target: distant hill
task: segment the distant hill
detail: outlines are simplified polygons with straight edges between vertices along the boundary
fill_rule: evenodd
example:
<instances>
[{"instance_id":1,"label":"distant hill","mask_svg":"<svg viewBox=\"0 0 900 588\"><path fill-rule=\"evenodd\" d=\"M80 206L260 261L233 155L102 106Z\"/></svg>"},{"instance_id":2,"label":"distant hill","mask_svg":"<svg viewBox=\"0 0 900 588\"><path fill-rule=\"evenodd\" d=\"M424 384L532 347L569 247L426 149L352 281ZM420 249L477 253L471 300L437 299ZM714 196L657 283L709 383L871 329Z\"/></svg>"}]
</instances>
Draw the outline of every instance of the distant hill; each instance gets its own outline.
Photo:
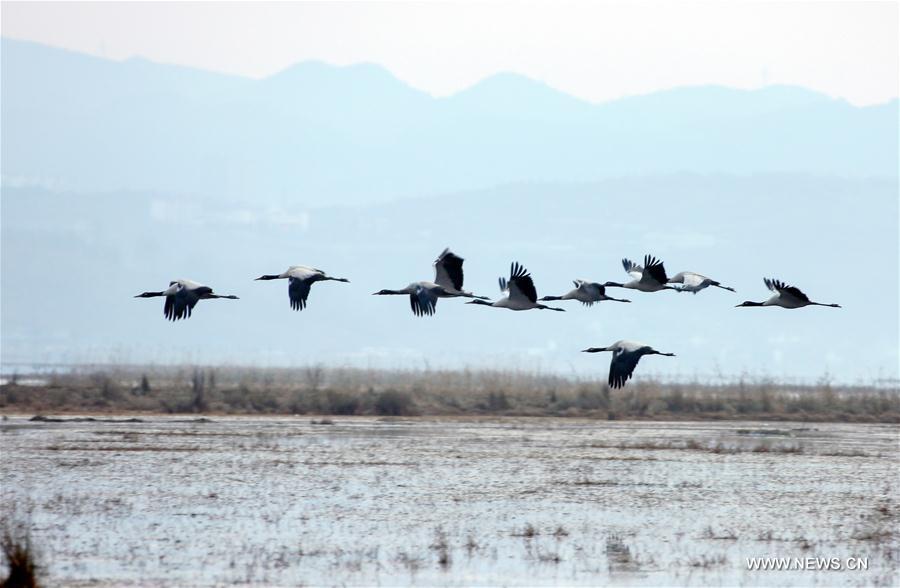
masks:
<instances>
[{"instance_id":1,"label":"distant hill","mask_svg":"<svg viewBox=\"0 0 900 588\"><path fill-rule=\"evenodd\" d=\"M599 104L587 103L522 76L500 73L448 98L434 98L406 85L375 64L337 67L315 62L301 63L267 79L255 80L135 59L116 62L31 43L2 39L2 100L3 178L5 185L43 185L77 191L141 190L186 193L278 204L295 202L317 207L335 200L360 204L525 181L588 181L636 174L697 173L757 174L779 172L897 178L898 169L898 102L861 108L798 87L770 87L751 92L717 87L681 88Z\"/></svg>"}]
</instances>

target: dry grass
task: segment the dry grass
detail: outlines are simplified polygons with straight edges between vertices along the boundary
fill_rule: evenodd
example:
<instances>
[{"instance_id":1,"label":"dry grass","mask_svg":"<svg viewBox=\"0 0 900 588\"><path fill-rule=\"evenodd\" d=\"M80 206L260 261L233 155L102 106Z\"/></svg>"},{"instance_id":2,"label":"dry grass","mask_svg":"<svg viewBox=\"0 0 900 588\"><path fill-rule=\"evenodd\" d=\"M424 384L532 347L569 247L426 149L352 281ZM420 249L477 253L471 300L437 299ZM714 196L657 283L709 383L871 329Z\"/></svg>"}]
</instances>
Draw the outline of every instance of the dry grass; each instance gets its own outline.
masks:
<instances>
[{"instance_id":1,"label":"dry grass","mask_svg":"<svg viewBox=\"0 0 900 588\"><path fill-rule=\"evenodd\" d=\"M787 385L763 379L752 381L743 379L730 383L666 383L644 380L629 383L626 389L611 391L604 381L520 371L422 370L397 371L315 367L302 369L218 367L213 368L183 367L109 366L101 368L82 368L49 376L38 386L10 382L0 387L0 412L63 413L276 414L405 416L420 415L446 416L461 415L559 416L613 419L713 419L871 422L900 423L900 390L879 386Z\"/></svg>"},{"instance_id":2,"label":"dry grass","mask_svg":"<svg viewBox=\"0 0 900 588\"><path fill-rule=\"evenodd\" d=\"M522 531L514 531L510 536L517 537L521 537L527 539L531 539L541 534L533 525L529 523L524 528Z\"/></svg>"},{"instance_id":3,"label":"dry grass","mask_svg":"<svg viewBox=\"0 0 900 588\"><path fill-rule=\"evenodd\" d=\"M713 444L705 444L693 439L685 441L645 441L624 443L624 442L617 443L593 442L583 446L596 449L609 449L647 451L697 451L728 455L746 453L803 454L804 450L800 444L773 444L766 441L751 445L737 444L727 444L720 441ZM590 485L614 485L614 482L600 483L581 480L573 484ZM840 453L841 456L850 457L855 456L864 457L869 455L862 452L854 453ZM822 455L835 455L833 453Z\"/></svg>"},{"instance_id":4,"label":"dry grass","mask_svg":"<svg viewBox=\"0 0 900 588\"><path fill-rule=\"evenodd\" d=\"M738 539L737 534L733 530L725 529L720 532L715 531L711 526L707 526L703 534L703 538L715 540L725 540L734 541Z\"/></svg>"},{"instance_id":5,"label":"dry grass","mask_svg":"<svg viewBox=\"0 0 900 588\"><path fill-rule=\"evenodd\" d=\"M570 533L560 524L554 532L553 531L553 536L559 539L569 536Z\"/></svg>"},{"instance_id":6,"label":"dry grass","mask_svg":"<svg viewBox=\"0 0 900 588\"><path fill-rule=\"evenodd\" d=\"M0 538L0 547L9 570L8 575L2 584L2 588L35 588L39 586L37 579L37 566L34 553L28 533L21 530L14 531L6 528Z\"/></svg>"},{"instance_id":7,"label":"dry grass","mask_svg":"<svg viewBox=\"0 0 900 588\"><path fill-rule=\"evenodd\" d=\"M720 566L726 563L726 558L724 554L719 554L715 555L705 555L689 558L688 565L694 568L703 568L703 569Z\"/></svg>"},{"instance_id":8,"label":"dry grass","mask_svg":"<svg viewBox=\"0 0 900 588\"><path fill-rule=\"evenodd\" d=\"M481 546L470 533L464 546L470 558L477 551L481 548Z\"/></svg>"},{"instance_id":9,"label":"dry grass","mask_svg":"<svg viewBox=\"0 0 900 588\"><path fill-rule=\"evenodd\" d=\"M452 562L447 533L441 528L439 527L435 529L435 535L432 544L428 547L437 552L437 563L443 570L449 568Z\"/></svg>"},{"instance_id":10,"label":"dry grass","mask_svg":"<svg viewBox=\"0 0 900 588\"><path fill-rule=\"evenodd\" d=\"M629 546L625 543L623 538L617 534L613 534L608 536L606 540L605 551L611 566L620 567L626 567L634 564L634 559Z\"/></svg>"}]
</instances>

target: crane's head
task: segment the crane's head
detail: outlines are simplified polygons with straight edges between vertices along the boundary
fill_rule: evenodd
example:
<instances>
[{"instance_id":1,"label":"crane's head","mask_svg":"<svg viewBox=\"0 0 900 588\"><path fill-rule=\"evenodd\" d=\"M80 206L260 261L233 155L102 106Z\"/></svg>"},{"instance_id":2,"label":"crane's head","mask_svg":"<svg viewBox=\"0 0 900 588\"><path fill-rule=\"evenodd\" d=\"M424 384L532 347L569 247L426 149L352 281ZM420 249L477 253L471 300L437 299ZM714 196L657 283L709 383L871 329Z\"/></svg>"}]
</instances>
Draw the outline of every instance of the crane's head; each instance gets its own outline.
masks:
<instances>
[{"instance_id":1,"label":"crane's head","mask_svg":"<svg viewBox=\"0 0 900 588\"><path fill-rule=\"evenodd\" d=\"M609 351L609 347L598 348L600 347L594 347L583 350L581 352L594 353L608 351Z\"/></svg>"},{"instance_id":2,"label":"crane's head","mask_svg":"<svg viewBox=\"0 0 900 588\"><path fill-rule=\"evenodd\" d=\"M736 307L750 307L763 306L763 303L759 302L747 301L745 301L740 304L736 305Z\"/></svg>"}]
</instances>

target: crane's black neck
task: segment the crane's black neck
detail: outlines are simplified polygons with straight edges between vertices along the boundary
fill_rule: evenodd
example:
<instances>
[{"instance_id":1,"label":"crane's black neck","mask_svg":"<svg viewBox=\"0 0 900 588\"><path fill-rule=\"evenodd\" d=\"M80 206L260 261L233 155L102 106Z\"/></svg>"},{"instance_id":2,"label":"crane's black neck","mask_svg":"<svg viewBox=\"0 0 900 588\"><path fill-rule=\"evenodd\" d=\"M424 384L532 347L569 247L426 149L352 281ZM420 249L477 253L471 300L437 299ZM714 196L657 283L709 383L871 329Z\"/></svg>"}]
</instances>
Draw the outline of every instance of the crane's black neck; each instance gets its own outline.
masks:
<instances>
[{"instance_id":1,"label":"crane's black neck","mask_svg":"<svg viewBox=\"0 0 900 588\"><path fill-rule=\"evenodd\" d=\"M473 304L489 306L493 306L493 304L489 301L480 298L476 298L466 303L467 304Z\"/></svg>"}]
</instances>

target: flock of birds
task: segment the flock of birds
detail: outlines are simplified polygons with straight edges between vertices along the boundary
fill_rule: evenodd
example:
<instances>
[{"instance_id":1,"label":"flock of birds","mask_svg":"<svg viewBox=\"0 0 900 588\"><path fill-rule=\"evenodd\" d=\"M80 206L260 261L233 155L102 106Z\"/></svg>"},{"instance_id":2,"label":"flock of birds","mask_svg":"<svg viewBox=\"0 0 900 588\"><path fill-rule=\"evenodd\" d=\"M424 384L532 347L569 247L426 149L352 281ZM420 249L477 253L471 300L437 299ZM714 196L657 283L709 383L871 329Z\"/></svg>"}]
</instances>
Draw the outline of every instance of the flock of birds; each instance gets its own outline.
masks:
<instances>
[{"instance_id":1,"label":"flock of birds","mask_svg":"<svg viewBox=\"0 0 900 588\"><path fill-rule=\"evenodd\" d=\"M399 295L408 296L412 311L417 317L434 315L438 299L462 297L472 299L466 303L518 311L535 309L561 311L565 309L544 305L545 301L576 300L587 306L603 301L630 302L626 299L614 298L606 294L606 289L613 287L651 293L666 290L696 293L711 286L735 292L733 288L695 272L680 272L671 277L667 275L662 261L650 255L645 255L643 267L627 259L622 260L625 271L633 279L623 283L609 281L604 283L574 280L574 289L560 296L545 296L539 299L532 277L525 267L516 262L511 263L509 278L499 277L499 284L502 297L494 301L463 289L463 259L446 248L434 262L435 281L418 281L398 290L382 289L373 295ZM189 318L199 300L218 299L239 299L233 295L218 295L209 287L190 280L180 279L170 282L167 290L138 294L138 298L165 297L164 316L173 321ZM592 347L582 351L587 353L612 352L608 383L611 388L621 388L632 375L641 357L648 355L674 356L674 354L660 352L645 344L621 339L606 347ZM331 277L320 269L296 265L279 274L261 275L257 280L287 279L290 307L298 311L305 308L312 284L321 281L350 282L345 278ZM814 303L802 291L779 280L764 278L765 286L774 293L763 302L744 301L736 307L774 306L791 310L812 305L840 308L839 304Z\"/></svg>"}]
</instances>

